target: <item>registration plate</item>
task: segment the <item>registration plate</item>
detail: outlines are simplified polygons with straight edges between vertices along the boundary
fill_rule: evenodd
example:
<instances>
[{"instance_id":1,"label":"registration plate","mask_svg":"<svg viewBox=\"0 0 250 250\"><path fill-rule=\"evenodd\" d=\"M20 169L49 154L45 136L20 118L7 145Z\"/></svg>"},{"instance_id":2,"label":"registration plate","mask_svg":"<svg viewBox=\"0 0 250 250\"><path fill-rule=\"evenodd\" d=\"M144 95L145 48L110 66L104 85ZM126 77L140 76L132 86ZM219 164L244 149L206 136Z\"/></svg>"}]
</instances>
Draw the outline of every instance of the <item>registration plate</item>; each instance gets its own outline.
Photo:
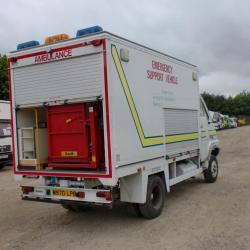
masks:
<instances>
[{"instance_id":1,"label":"registration plate","mask_svg":"<svg viewBox=\"0 0 250 250\"><path fill-rule=\"evenodd\" d=\"M59 189L55 189L57 190L53 190L53 195L56 196L62 196L71 197L75 197L76 195L76 191L71 190Z\"/></svg>"},{"instance_id":2,"label":"registration plate","mask_svg":"<svg viewBox=\"0 0 250 250\"><path fill-rule=\"evenodd\" d=\"M0 159L4 159L8 158L8 155L0 155Z\"/></svg>"}]
</instances>

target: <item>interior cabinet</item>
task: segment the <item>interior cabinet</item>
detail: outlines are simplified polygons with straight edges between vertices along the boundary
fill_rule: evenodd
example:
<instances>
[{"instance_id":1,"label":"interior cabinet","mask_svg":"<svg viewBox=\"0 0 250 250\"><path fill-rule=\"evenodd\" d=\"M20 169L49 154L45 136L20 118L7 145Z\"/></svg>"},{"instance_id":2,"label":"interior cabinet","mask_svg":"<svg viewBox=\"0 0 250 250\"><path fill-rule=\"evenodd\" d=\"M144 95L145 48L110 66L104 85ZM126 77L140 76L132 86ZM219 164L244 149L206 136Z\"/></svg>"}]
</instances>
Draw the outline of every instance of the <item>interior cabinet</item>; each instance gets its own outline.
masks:
<instances>
[{"instance_id":1,"label":"interior cabinet","mask_svg":"<svg viewBox=\"0 0 250 250\"><path fill-rule=\"evenodd\" d=\"M42 164L48 163L47 162L48 153L47 150L47 129L45 128L40 128L36 129L33 127L24 127L18 129L19 154L19 162L20 166L33 166L38 167Z\"/></svg>"}]
</instances>

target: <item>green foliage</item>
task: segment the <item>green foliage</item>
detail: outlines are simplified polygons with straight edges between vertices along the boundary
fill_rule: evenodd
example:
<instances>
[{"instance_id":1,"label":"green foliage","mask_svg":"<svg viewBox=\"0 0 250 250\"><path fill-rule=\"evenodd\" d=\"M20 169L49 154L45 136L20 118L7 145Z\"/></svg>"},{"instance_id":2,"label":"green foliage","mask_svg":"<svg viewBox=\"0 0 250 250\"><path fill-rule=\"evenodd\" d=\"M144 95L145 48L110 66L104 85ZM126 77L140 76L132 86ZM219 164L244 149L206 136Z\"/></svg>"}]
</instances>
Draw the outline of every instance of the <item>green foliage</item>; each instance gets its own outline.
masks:
<instances>
[{"instance_id":1,"label":"green foliage","mask_svg":"<svg viewBox=\"0 0 250 250\"><path fill-rule=\"evenodd\" d=\"M250 92L249 92L244 91L234 97L228 96L230 97L226 97L222 95L216 95L205 92L202 95L206 103L209 110L220 112L220 113L229 115L230 116L239 116L243 115L250 116Z\"/></svg>"},{"instance_id":2,"label":"green foliage","mask_svg":"<svg viewBox=\"0 0 250 250\"><path fill-rule=\"evenodd\" d=\"M9 98L8 78L7 67L7 57L5 55L3 56L0 55L0 100L8 100Z\"/></svg>"}]
</instances>

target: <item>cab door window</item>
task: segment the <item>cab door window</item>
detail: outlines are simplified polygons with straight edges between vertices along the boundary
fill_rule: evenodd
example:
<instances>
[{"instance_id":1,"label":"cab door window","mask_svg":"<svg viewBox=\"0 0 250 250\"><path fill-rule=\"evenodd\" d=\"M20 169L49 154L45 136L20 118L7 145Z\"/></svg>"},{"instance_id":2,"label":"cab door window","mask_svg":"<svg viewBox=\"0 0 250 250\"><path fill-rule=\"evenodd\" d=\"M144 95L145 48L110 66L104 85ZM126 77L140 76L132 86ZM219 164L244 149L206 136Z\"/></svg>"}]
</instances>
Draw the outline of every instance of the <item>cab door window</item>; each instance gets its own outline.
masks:
<instances>
[{"instance_id":1,"label":"cab door window","mask_svg":"<svg viewBox=\"0 0 250 250\"><path fill-rule=\"evenodd\" d=\"M200 114L202 117L206 117L209 121L209 117L206 110L202 101L200 99Z\"/></svg>"}]
</instances>

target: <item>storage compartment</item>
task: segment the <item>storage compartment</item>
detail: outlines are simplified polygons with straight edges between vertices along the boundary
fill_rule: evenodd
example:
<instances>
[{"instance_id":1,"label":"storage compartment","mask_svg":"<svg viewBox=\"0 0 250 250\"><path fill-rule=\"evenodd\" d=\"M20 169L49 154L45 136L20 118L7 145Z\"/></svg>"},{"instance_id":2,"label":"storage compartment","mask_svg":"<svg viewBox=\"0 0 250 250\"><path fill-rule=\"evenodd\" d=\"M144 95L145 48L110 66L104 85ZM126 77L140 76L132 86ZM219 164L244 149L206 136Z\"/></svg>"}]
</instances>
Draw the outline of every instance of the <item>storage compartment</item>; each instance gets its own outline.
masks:
<instances>
[{"instance_id":1,"label":"storage compartment","mask_svg":"<svg viewBox=\"0 0 250 250\"><path fill-rule=\"evenodd\" d=\"M50 106L46 108L47 114L48 133L49 145L49 155L48 159L49 163L49 167L58 168L77 168L98 169L102 168L104 162L103 155L104 148L103 145L103 128L101 116L101 107L100 103L82 103L78 104L68 104L56 106Z\"/></svg>"},{"instance_id":2,"label":"storage compartment","mask_svg":"<svg viewBox=\"0 0 250 250\"><path fill-rule=\"evenodd\" d=\"M101 171L105 169L104 144L103 119L102 112L102 102L90 102L86 103L68 104L52 106L48 106L37 108L21 109L17 111L17 118L19 169L24 170L29 169L42 170L46 170L50 171L54 169L73 170L92 170Z\"/></svg>"},{"instance_id":3,"label":"storage compartment","mask_svg":"<svg viewBox=\"0 0 250 250\"><path fill-rule=\"evenodd\" d=\"M48 159L47 144L48 146L47 137L47 133L45 112L46 111L42 108L32 109L22 109L17 111L17 128L18 134L19 164L19 169L34 169L41 170L47 166Z\"/></svg>"},{"instance_id":4,"label":"storage compartment","mask_svg":"<svg viewBox=\"0 0 250 250\"><path fill-rule=\"evenodd\" d=\"M198 131L199 133L198 124L198 110L181 109L165 108L163 109L164 119L164 123L165 137L170 139L166 143L166 154L169 158L175 155L184 153L188 151L196 150L199 148ZM176 143L171 143L174 141Z\"/></svg>"},{"instance_id":5,"label":"storage compartment","mask_svg":"<svg viewBox=\"0 0 250 250\"><path fill-rule=\"evenodd\" d=\"M49 163L60 162L65 162L84 163L89 162L89 158L90 154L88 136L87 129L86 104L74 104L72 105L52 106L47 108L48 135L49 141Z\"/></svg>"}]
</instances>

